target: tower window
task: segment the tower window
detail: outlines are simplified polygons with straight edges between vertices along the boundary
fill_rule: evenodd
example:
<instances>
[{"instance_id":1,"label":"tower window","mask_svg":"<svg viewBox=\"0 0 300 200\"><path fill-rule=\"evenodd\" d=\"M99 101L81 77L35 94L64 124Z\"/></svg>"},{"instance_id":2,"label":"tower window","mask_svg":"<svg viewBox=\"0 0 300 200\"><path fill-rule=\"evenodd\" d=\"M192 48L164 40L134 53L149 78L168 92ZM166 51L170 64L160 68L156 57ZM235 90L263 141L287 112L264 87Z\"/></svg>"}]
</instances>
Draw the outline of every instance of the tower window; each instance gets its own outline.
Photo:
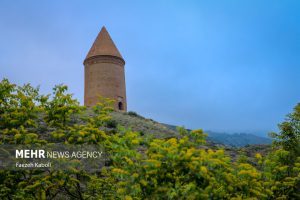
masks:
<instances>
[{"instance_id":1,"label":"tower window","mask_svg":"<svg viewBox=\"0 0 300 200\"><path fill-rule=\"evenodd\" d=\"M123 110L123 103L121 102L118 103L118 108L119 110Z\"/></svg>"}]
</instances>

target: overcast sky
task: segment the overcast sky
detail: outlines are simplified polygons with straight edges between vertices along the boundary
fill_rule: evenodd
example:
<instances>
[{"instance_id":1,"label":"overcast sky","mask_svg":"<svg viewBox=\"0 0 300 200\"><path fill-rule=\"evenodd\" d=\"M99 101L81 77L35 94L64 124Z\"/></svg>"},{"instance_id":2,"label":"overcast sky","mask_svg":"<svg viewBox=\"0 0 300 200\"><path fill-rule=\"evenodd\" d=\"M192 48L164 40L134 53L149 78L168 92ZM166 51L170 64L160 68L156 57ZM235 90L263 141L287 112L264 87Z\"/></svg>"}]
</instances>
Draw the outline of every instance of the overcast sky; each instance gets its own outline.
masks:
<instances>
[{"instance_id":1,"label":"overcast sky","mask_svg":"<svg viewBox=\"0 0 300 200\"><path fill-rule=\"evenodd\" d=\"M83 104L84 74L83 60L102 26L105 25L126 62L126 75L128 110L132 110L144 116L161 122L193 128L225 132L243 132L263 134L276 129L278 125L300 100L300 1L277 0L219 1L124 1L55 0L43 1L22 1L0 0L0 78L7 78L16 84L30 83L35 86L40 85L42 93L49 93L55 84L63 83L68 85L71 93Z\"/></svg>"}]
</instances>

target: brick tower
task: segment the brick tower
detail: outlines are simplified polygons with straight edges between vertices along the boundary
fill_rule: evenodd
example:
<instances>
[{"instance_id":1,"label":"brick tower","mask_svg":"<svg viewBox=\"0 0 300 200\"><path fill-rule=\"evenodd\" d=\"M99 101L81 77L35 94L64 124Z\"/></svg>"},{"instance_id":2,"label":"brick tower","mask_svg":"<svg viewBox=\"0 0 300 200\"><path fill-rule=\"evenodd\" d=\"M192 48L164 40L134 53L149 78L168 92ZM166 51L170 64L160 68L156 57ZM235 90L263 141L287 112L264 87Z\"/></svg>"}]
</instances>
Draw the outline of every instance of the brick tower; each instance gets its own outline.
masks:
<instances>
[{"instance_id":1,"label":"brick tower","mask_svg":"<svg viewBox=\"0 0 300 200\"><path fill-rule=\"evenodd\" d=\"M115 110L127 111L126 93L124 68L125 62L115 45L105 27L102 28L87 55L84 61L85 71L84 106L93 106L98 102L99 96L100 96L116 100L115 101Z\"/></svg>"}]
</instances>

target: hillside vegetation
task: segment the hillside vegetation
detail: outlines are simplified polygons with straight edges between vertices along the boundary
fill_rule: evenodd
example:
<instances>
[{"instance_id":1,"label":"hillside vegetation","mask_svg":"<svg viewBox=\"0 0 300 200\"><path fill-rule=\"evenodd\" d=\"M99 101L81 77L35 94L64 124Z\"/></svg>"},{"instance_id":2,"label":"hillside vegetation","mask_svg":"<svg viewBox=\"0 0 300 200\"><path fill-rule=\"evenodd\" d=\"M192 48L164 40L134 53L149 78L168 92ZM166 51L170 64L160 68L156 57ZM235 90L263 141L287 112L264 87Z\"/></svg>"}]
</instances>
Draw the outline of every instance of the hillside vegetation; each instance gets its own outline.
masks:
<instances>
[{"instance_id":1,"label":"hillside vegetation","mask_svg":"<svg viewBox=\"0 0 300 200\"><path fill-rule=\"evenodd\" d=\"M215 145L213 149L205 143L207 135L200 129L190 131L182 128L172 131L150 120L146 120L132 113L112 113L112 101L108 99L99 99L99 103L91 109L80 106L77 100L67 93L67 87L62 85L55 86L52 95L40 95L38 89L29 85L17 86L4 79L0 84L0 144L33 144L40 145L52 143L73 144L91 144L103 146L109 155L109 159L105 166L93 173L82 170L26 170L20 171L0 170L0 199L146 199L300 199L300 193L300 104L297 105L292 113L288 115L287 120L279 125L280 132L271 134L274 138L273 146L263 156L256 147L257 154L252 151L242 150L233 158L225 152L227 147ZM156 134L158 130L164 130L165 134ZM121 116L129 114L130 118L125 118ZM133 130L137 128L145 127L138 131ZM125 126L130 123L130 127Z\"/></svg>"}]
</instances>

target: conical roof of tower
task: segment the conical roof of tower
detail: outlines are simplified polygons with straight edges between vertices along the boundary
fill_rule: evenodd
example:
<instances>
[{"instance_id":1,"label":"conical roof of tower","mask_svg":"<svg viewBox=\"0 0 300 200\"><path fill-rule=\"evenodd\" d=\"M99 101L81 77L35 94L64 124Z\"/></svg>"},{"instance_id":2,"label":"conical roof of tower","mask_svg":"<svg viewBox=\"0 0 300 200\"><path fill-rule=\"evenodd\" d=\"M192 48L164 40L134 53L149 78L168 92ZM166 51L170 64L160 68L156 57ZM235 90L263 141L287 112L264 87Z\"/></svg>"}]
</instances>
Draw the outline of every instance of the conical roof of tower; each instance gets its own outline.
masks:
<instances>
[{"instance_id":1,"label":"conical roof of tower","mask_svg":"<svg viewBox=\"0 0 300 200\"><path fill-rule=\"evenodd\" d=\"M85 59L89 59L88 58L100 55L106 55L115 56L123 59L119 51L115 45L109 34L104 26L103 26L100 32L94 42Z\"/></svg>"}]
</instances>

